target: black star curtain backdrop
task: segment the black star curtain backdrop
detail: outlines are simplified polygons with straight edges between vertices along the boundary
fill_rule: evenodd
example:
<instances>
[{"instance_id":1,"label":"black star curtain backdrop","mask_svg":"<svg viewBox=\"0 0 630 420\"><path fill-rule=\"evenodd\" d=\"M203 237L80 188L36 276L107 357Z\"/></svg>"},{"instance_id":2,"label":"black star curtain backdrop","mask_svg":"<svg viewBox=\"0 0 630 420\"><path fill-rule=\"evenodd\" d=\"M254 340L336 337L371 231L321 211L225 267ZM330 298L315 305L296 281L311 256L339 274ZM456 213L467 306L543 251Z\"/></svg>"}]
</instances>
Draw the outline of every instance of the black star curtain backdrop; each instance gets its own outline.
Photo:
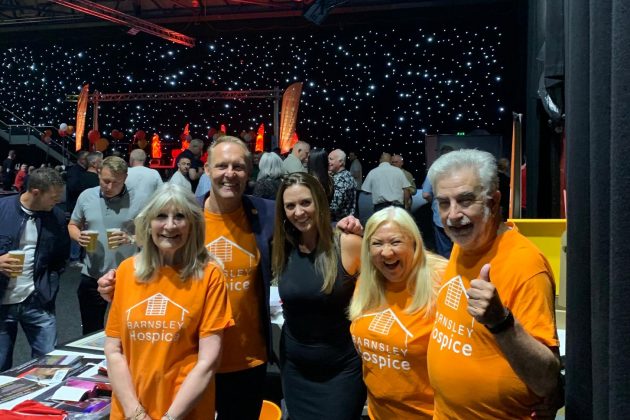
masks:
<instances>
[{"instance_id":1,"label":"black star curtain backdrop","mask_svg":"<svg viewBox=\"0 0 630 420\"><path fill-rule=\"evenodd\" d=\"M69 39L54 37L50 43L22 44L12 44L0 52L0 101L9 109L30 123L58 126L62 123L74 125L76 103L65 102L65 94L78 94L84 82L104 93L269 89L278 86L282 89L297 81L304 82L297 124L298 136L316 147L354 149L368 166L375 165L382 151L403 153L407 166L419 176L424 176L424 134L467 132L478 127L509 138L510 122L518 84L514 80L514 25L478 22L388 26L362 25L343 30L331 29L273 32L222 34L210 40L199 39L196 47L188 49L150 36L121 36L116 40L88 36ZM221 101L129 102L101 103L99 125L101 133L109 134L114 128L123 131L127 140L140 128L148 133L158 132L165 145L178 141L185 124L189 122L192 137L205 138L210 128L225 124L230 135L257 129L262 122L268 133L273 133L273 103L267 100ZM91 125L91 111L88 111L88 129Z\"/></svg>"}]
</instances>

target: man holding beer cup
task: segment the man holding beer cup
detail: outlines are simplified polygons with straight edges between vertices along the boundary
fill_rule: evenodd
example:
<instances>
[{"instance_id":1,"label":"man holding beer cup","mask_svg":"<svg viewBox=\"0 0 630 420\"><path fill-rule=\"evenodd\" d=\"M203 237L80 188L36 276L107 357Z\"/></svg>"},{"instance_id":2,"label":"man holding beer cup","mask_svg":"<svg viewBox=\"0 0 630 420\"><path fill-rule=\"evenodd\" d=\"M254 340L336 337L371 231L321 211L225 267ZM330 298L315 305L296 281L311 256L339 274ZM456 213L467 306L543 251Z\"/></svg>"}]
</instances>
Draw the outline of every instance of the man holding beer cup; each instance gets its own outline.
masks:
<instances>
[{"instance_id":1,"label":"man holding beer cup","mask_svg":"<svg viewBox=\"0 0 630 420\"><path fill-rule=\"evenodd\" d=\"M87 189L80 194L68 225L69 236L87 250L81 274L81 281L77 292L80 306L83 334L86 335L104 328L104 317L108 303L101 298L97 290L97 279L109 270L117 267L121 261L135 254L136 248L131 235L133 220L140 210L131 193L125 186L127 174L127 164L122 158L111 156L103 160L99 173L99 186Z\"/></svg>"},{"instance_id":2,"label":"man holding beer cup","mask_svg":"<svg viewBox=\"0 0 630 420\"><path fill-rule=\"evenodd\" d=\"M0 372L10 368L12 364L13 349L17 333L17 324L20 323L32 349L32 357L39 357L55 349L56 337L55 299L59 288L59 278L64 269L69 251L69 239L65 224L64 212L55 206L63 196L64 182L61 176L56 170L49 168L41 168L33 171L29 177L26 192L21 195L16 194L0 198Z\"/></svg>"}]
</instances>

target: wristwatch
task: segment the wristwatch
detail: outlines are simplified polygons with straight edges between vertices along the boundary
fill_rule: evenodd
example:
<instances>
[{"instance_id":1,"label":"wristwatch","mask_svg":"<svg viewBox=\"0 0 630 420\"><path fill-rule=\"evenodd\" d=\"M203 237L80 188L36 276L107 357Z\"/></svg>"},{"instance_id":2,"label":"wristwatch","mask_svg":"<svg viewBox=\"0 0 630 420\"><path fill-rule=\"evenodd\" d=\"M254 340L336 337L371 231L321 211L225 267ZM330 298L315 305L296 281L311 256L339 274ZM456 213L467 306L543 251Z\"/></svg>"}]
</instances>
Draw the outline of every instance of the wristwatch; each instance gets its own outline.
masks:
<instances>
[{"instance_id":1,"label":"wristwatch","mask_svg":"<svg viewBox=\"0 0 630 420\"><path fill-rule=\"evenodd\" d=\"M514 318L512 313L510 309L506 307L507 314L504 319L497 324L491 326L484 324L487 329L493 334L498 334L511 328L514 326Z\"/></svg>"}]
</instances>

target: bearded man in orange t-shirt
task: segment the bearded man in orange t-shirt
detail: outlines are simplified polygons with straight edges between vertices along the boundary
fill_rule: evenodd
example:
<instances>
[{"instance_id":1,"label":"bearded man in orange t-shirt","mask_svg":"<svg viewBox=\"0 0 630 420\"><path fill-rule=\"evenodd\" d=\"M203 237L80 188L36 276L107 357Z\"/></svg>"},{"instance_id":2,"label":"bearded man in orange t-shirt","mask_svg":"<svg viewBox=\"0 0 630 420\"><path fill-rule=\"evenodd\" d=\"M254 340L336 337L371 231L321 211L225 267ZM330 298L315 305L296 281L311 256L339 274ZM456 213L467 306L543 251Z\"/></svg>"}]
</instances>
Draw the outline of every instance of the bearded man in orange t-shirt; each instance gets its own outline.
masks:
<instances>
[{"instance_id":1,"label":"bearded man in orange t-shirt","mask_svg":"<svg viewBox=\"0 0 630 420\"><path fill-rule=\"evenodd\" d=\"M560 367L554 305L554 279L549 264L540 251L511 224L502 222L500 211L500 196L495 158L489 153L477 150L458 150L442 156L434 162L428 173L445 231L455 244L437 297L434 326L429 340L428 355L429 380L435 391L434 419L528 418L545 404L549 407L549 398L557 394Z\"/></svg>"}]
</instances>

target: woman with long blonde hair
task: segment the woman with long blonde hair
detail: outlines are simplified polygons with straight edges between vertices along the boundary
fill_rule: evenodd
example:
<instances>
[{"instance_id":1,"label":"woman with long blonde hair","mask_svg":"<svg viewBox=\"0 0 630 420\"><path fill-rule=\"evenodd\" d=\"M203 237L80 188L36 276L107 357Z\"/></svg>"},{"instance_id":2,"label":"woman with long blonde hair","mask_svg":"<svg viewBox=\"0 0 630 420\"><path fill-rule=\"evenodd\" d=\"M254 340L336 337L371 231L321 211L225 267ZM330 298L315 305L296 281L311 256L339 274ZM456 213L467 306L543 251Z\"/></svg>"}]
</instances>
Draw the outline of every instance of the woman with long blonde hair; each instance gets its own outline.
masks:
<instances>
[{"instance_id":1,"label":"woman with long blonde hair","mask_svg":"<svg viewBox=\"0 0 630 420\"><path fill-rule=\"evenodd\" d=\"M363 377L368 393L368 413L371 419L433 418L433 391L429 383L426 353L434 319L434 302L442 274L446 266L446 260L425 250L418 227L408 212L401 208L389 207L374 213L366 224L361 253L361 277L349 309L352 339L363 363Z\"/></svg>"},{"instance_id":2,"label":"woman with long blonde hair","mask_svg":"<svg viewBox=\"0 0 630 420\"><path fill-rule=\"evenodd\" d=\"M222 270L206 250L204 240L204 216L192 193L177 185L164 184L154 195L142 212L135 219L137 243L142 247L140 253L122 262L116 271L117 284L106 327L105 353L113 392L111 419L199 419L214 418L214 391L213 380L220 358L223 330L234 324Z\"/></svg>"}]
</instances>

